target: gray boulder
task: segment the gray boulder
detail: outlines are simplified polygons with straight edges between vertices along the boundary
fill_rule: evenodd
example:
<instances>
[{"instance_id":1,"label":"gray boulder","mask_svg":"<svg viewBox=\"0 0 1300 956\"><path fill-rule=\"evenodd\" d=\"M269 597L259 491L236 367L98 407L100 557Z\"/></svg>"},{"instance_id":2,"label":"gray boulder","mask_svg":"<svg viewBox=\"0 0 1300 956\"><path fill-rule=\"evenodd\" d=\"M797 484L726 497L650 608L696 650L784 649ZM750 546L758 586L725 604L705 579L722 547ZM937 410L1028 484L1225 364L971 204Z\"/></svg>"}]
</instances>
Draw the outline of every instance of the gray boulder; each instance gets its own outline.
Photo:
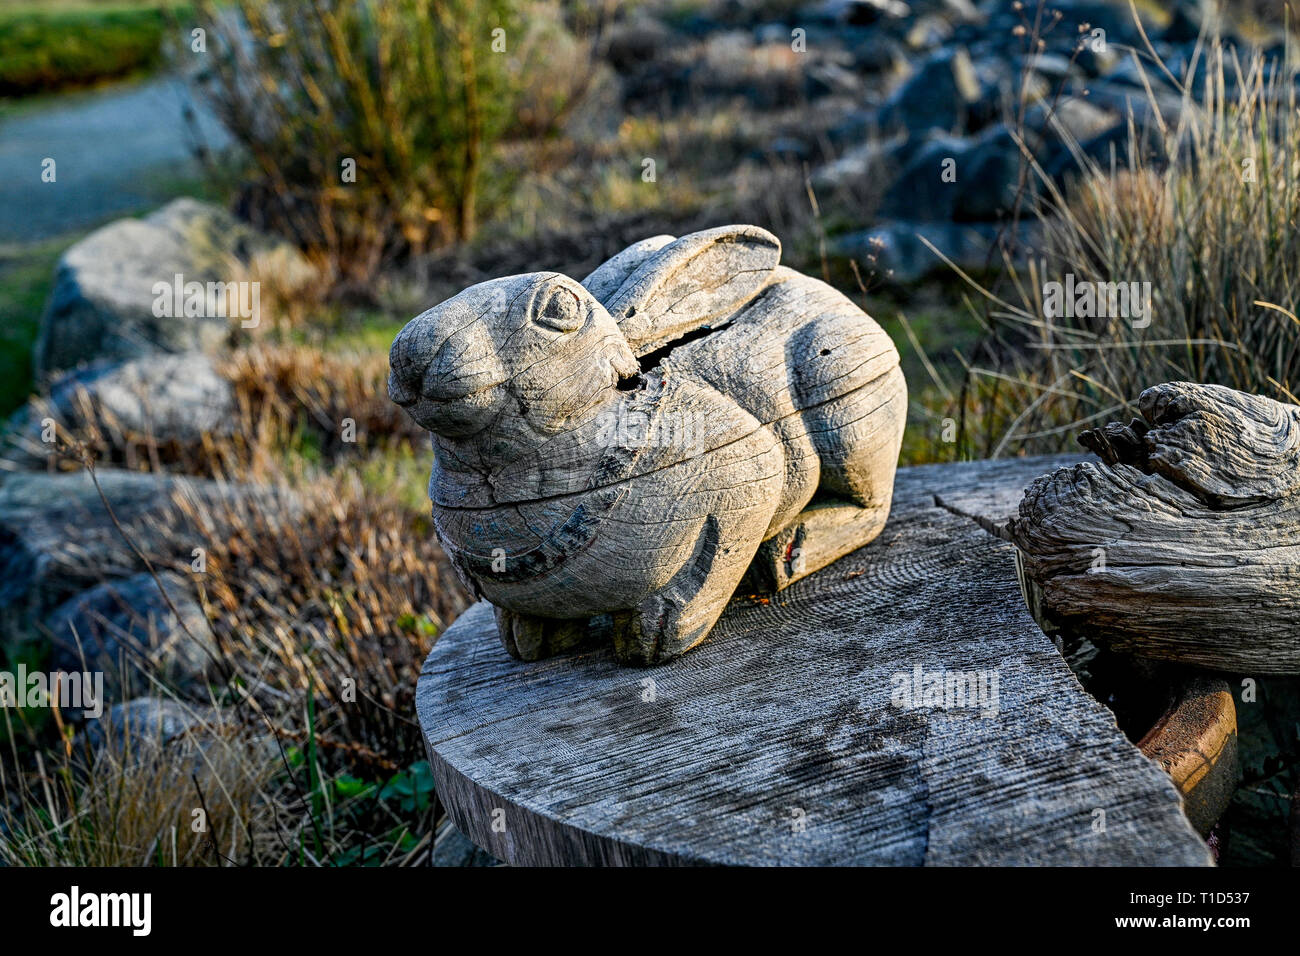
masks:
<instances>
[{"instance_id":1,"label":"gray boulder","mask_svg":"<svg viewBox=\"0 0 1300 956\"><path fill-rule=\"evenodd\" d=\"M962 190L967 189L962 174L970 145L961 138L939 133L930 137L915 153L886 192L879 213L886 218L905 218L923 221L946 221L951 219ZM958 178L945 178L946 165Z\"/></svg>"},{"instance_id":2,"label":"gray boulder","mask_svg":"<svg viewBox=\"0 0 1300 956\"><path fill-rule=\"evenodd\" d=\"M1023 211L1030 212L1038 183L1037 175L1026 166L1022 182L1022 156L1018 145L1008 129L1000 124L984 133L963 158L958 181L959 185L953 210L953 218L957 221L993 221L1009 213L1015 205L1020 193Z\"/></svg>"},{"instance_id":3,"label":"gray boulder","mask_svg":"<svg viewBox=\"0 0 1300 956\"><path fill-rule=\"evenodd\" d=\"M812 175L813 186L820 191L837 191L843 189L872 192L871 186L884 175L885 170L897 167L901 150L906 144L906 134L886 139L872 138L861 144L847 149L836 159L818 168Z\"/></svg>"},{"instance_id":4,"label":"gray boulder","mask_svg":"<svg viewBox=\"0 0 1300 956\"><path fill-rule=\"evenodd\" d=\"M57 267L54 287L41 320L33 360L38 377L100 358L126 360L157 352L170 353L217 349L241 323L237 314L182 317L155 316L155 283L174 283L177 274L186 282L274 281L277 296L309 289L316 273L298 251L239 222L221 209L190 199L178 199L143 219L121 219L98 230L66 250ZM258 292L264 306L272 289Z\"/></svg>"},{"instance_id":5,"label":"gray boulder","mask_svg":"<svg viewBox=\"0 0 1300 956\"><path fill-rule=\"evenodd\" d=\"M149 687L150 676L185 688L205 677L212 669L215 646L212 630L188 583L172 571L161 571L157 580L147 571L123 579L105 582L82 592L58 607L44 623L53 645L52 667L66 671L102 671L111 696L120 696L123 677L137 690Z\"/></svg>"},{"instance_id":6,"label":"gray boulder","mask_svg":"<svg viewBox=\"0 0 1300 956\"><path fill-rule=\"evenodd\" d=\"M1041 103L1034 104L1025 112L1025 126L1042 137L1049 146L1055 147L1071 141L1080 143L1099 135L1121 123L1121 115L1101 109L1088 99L1075 95L1059 97L1053 104Z\"/></svg>"},{"instance_id":7,"label":"gray boulder","mask_svg":"<svg viewBox=\"0 0 1300 956\"><path fill-rule=\"evenodd\" d=\"M78 392L84 390L100 417L110 420L129 432L152 436L158 440L193 441L206 434L227 433L233 428L234 398L231 384L219 374L211 358L201 353L186 353L177 355L158 355L116 364L98 363L62 378L51 387L50 397L52 406L61 413L72 416L76 409Z\"/></svg>"},{"instance_id":8,"label":"gray boulder","mask_svg":"<svg viewBox=\"0 0 1300 956\"><path fill-rule=\"evenodd\" d=\"M1033 56L1015 57L1015 69L1017 74L1027 67L1054 86L1067 80L1081 78L1082 70L1072 63L1069 57L1063 54L1047 52Z\"/></svg>"},{"instance_id":9,"label":"gray boulder","mask_svg":"<svg viewBox=\"0 0 1300 956\"><path fill-rule=\"evenodd\" d=\"M84 734L86 740L94 749L108 745L120 753L139 753L160 749L191 731L217 719L211 708L183 703L173 699L146 696L115 704L100 719L86 722Z\"/></svg>"},{"instance_id":10,"label":"gray boulder","mask_svg":"<svg viewBox=\"0 0 1300 956\"><path fill-rule=\"evenodd\" d=\"M1045 167L1047 174L1061 184L1082 170L1080 156L1085 166L1090 162L1103 170L1110 168L1112 162L1121 168L1136 165L1138 157L1149 168L1158 168L1168 161L1163 138L1154 124L1136 126L1136 135L1131 134L1126 123L1119 123L1101 133L1078 144L1074 151L1063 149L1058 150Z\"/></svg>"},{"instance_id":11,"label":"gray boulder","mask_svg":"<svg viewBox=\"0 0 1300 956\"><path fill-rule=\"evenodd\" d=\"M1126 3L1117 3L1110 0L1064 0L1053 4L1053 11L1060 13L1060 20L1051 33L1052 41L1060 43L1073 42L1085 33L1081 28L1086 26L1088 30L1103 30L1107 47L1143 49L1142 33L1134 23L1129 7ZM1148 37L1158 35L1157 24L1152 16L1143 11L1139 4L1139 18Z\"/></svg>"},{"instance_id":12,"label":"gray boulder","mask_svg":"<svg viewBox=\"0 0 1300 956\"><path fill-rule=\"evenodd\" d=\"M882 221L871 229L844 235L835 242L834 251L840 255L853 258L861 264L863 274L898 284L911 283L932 273L949 271L947 264L922 242L922 236L957 266L968 272L977 272L988 266L1000 266L1000 253L990 254L1003 231L999 225L987 223L968 223L897 221ZM1020 246L1025 248L1032 226L1022 222Z\"/></svg>"},{"instance_id":13,"label":"gray boulder","mask_svg":"<svg viewBox=\"0 0 1300 956\"><path fill-rule=\"evenodd\" d=\"M808 11L808 15L814 18L841 24L862 26L875 24L883 20L901 20L910 16L911 8L900 0L826 0Z\"/></svg>"},{"instance_id":14,"label":"gray boulder","mask_svg":"<svg viewBox=\"0 0 1300 956\"><path fill-rule=\"evenodd\" d=\"M435 834L431 865L438 867L491 867L501 865L501 862L473 843L448 820L444 819L437 828Z\"/></svg>"},{"instance_id":15,"label":"gray boulder","mask_svg":"<svg viewBox=\"0 0 1300 956\"><path fill-rule=\"evenodd\" d=\"M75 433L92 424L106 433L156 445L197 443L205 435L228 435L235 427L235 401L231 383L220 375L211 358L197 351L178 355L158 354L123 362L100 360L62 375L51 384L48 395L33 400L10 419L3 457L23 468L43 466L50 447L41 439L48 419Z\"/></svg>"},{"instance_id":16,"label":"gray boulder","mask_svg":"<svg viewBox=\"0 0 1300 956\"><path fill-rule=\"evenodd\" d=\"M145 569L137 554L114 525L86 471L64 473L14 472L0 483L0 645L39 638L39 626L62 602L108 579L127 578ZM194 502L193 512L214 512L256 495L262 508L294 513L301 504L289 491L260 486L100 468L96 475L118 521L136 545L158 565L190 565L193 548L206 546L206 535L179 511L173 502L178 494Z\"/></svg>"},{"instance_id":17,"label":"gray boulder","mask_svg":"<svg viewBox=\"0 0 1300 956\"><path fill-rule=\"evenodd\" d=\"M1063 96L1051 107L1042 103L1036 104L1025 113L1025 130L1038 139L1042 146L1034 151L1040 167L1045 170L1054 170L1072 164L1074 151L1097 138L1118 132L1127 134L1119 114L1101 109L1085 98L1078 96Z\"/></svg>"},{"instance_id":18,"label":"gray boulder","mask_svg":"<svg viewBox=\"0 0 1300 956\"><path fill-rule=\"evenodd\" d=\"M879 114L879 125L882 130L902 128L921 131L935 126L947 132L964 127L972 108L982 99L983 87L969 56L963 47L941 49L927 58L910 78L904 81L885 103Z\"/></svg>"},{"instance_id":19,"label":"gray boulder","mask_svg":"<svg viewBox=\"0 0 1300 956\"><path fill-rule=\"evenodd\" d=\"M888 76L903 76L908 70L906 50L901 42L893 37L878 31L873 31L850 47L854 67L862 73Z\"/></svg>"}]
</instances>

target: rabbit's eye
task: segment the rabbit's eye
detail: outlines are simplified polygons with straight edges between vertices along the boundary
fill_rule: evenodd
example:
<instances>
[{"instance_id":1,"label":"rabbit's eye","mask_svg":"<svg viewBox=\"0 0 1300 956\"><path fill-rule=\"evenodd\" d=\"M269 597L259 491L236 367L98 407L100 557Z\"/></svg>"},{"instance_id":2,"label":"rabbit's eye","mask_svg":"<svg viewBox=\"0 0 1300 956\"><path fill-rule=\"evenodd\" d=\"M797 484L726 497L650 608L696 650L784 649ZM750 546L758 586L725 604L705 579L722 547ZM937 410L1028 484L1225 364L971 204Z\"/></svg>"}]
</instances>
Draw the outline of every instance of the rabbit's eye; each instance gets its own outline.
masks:
<instances>
[{"instance_id":1,"label":"rabbit's eye","mask_svg":"<svg viewBox=\"0 0 1300 956\"><path fill-rule=\"evenodd\" d=\"M537 319L540 324L560 332L570 332L579 328L582 322L582 311L581 304L576 294L567 289L560 288L552 292L542 309L537 313Z\"/></svg>"}]
</instances>

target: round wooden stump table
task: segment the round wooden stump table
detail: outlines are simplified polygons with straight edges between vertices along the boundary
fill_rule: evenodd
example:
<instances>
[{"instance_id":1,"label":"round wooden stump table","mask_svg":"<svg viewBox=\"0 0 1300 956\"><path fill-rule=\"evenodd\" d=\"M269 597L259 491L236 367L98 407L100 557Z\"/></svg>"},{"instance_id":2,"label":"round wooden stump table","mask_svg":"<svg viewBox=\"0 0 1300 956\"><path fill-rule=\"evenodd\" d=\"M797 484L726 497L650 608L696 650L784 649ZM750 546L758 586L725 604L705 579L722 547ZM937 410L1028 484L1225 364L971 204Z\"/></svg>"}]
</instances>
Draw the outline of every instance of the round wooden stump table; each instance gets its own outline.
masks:
<instances>
[{"instance_id":1,"label":"round wooden stump table","mask_svg":"<svg viewBox=\"0 0 1300 956\"><path fill-rule=\"evenodd\" d=\"M498 640L492 610L483 602L469 609L435 642L418 683L417 706L440 799L457 827L490 854L516 865L1205 865L1212 857L1182 811L1182 799L1169 778L1122 735L1111 713L1087 694L1026 610L1017 583L1011 547L980 528L974 517L999 521L1013 514L1027 482L1079 456L901 468L889 525L875 542L763 601L737 595L706 642L674 663L645 669L618 668L605 650L523 664L508 657Z\"/></svg>"}]
</instances>

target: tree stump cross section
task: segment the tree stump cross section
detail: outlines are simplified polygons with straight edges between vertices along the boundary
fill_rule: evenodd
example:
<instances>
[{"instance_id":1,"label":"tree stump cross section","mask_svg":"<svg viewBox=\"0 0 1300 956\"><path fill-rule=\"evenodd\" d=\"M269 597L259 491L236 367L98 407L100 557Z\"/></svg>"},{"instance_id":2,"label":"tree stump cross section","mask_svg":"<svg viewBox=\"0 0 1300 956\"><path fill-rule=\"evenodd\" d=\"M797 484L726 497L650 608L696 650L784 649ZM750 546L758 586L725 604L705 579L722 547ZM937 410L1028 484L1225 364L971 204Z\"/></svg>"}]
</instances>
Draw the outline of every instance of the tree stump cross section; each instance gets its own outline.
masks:
<instances>
[{"instance_id":1,"label":"tree stump cross section","mask_svg":"<svg viewBox=\"0 0 1300 956\"><path fill-rule=\"evenodd\" d=\"M420 677L416 703L440 797L457 827L495 857L520 865L840 865L1205 865L1210 853L1186 820L1174 784L1122 735L1109 711L1086 693L1027 611L1017 586L1012 547L983 531L970 516L1000 521L1012 515L1028 481L1081 456L901 468L889 523L876 541L763 601L737 594L707 641L678 661L645 669L618 667L607 649L523 664L508 657L497 638L490 606L473 606L436 642Z\"/></svg>"}]
</instances>

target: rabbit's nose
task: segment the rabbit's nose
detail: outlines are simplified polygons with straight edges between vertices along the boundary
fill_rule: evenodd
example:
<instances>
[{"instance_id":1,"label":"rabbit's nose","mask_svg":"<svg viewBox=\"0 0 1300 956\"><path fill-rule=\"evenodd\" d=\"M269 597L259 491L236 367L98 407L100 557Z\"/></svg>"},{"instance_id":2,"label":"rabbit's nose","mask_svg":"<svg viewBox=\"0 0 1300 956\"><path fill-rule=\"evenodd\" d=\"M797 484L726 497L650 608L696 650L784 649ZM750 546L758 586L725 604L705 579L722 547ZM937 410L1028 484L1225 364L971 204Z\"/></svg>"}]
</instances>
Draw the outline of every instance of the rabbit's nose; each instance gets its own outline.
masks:
<instances>
[{"instance_id":1,"label":"rabbit's nose","mask_svg":"<svg viewBox=\"0 0 1300 956\"><path fill-rule=\"evenodd\" d=\"M399 406L407 407L415 403L421 396L421 387L427 362L422 362L419 357L420 351L417 339L420 332L416 319L401 330L392 345L389 356L390 368L387 384L390 399Z\"/></svg>"},{"instance_id":2,"label":"rabbit's nose","mask_svg":"<svg viewBox=\"0 0 1300 956\"><path fill-rule=\"evenodd\" d=\"M411 380L400 375L396 370L392 370L389 375L387 384L389 396L392 401L402 407L406 407L414 403L419 396L416 388L411 387Z\"/></svg>"}]
</instances>

